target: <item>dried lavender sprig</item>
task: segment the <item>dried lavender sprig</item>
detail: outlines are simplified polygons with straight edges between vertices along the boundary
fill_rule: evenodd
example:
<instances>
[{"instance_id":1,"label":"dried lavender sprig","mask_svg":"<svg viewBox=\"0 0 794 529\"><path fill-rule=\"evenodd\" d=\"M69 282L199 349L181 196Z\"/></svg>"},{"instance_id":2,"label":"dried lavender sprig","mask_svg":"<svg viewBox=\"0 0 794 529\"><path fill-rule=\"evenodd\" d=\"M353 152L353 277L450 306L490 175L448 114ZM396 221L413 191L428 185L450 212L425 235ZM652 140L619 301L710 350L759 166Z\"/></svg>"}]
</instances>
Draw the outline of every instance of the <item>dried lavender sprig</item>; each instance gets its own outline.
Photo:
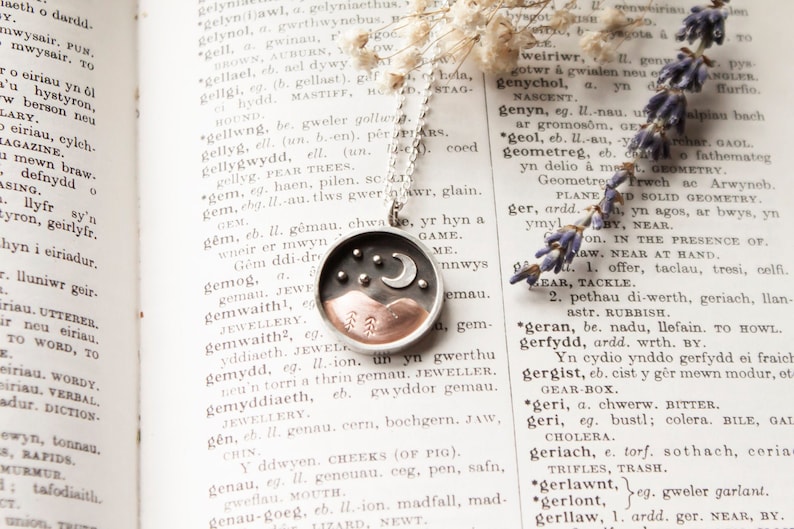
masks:
<instances>
[{"instance_id":1,"label":"dried lavender sprig","mask_svg":"<svg viewBox=\"0 0 794 529\"><path fill-rule=\"evenodd\" d=\"M678 135L684 133L687 104L685 92L700 92L708 76L708 69L713 63L702 53L714 44L720 45L724 42L725 23L728 13L725 5L731 0L712 0L710 5L693 7L689 16L684 19L682 28L676 33L676 40L686 40L691 44L699 39L699 45L696 52L684 47L675 59L661 69L657 81L657 91L644 108L647 120L629 142L628 150L636 156L634 161L623 163L605 185L603 197L598 203L588 207L586 215L575 223L563 227L546 237L544 246L534 254L536 258L544 257L541 262L526 265L518 270L509 280L511 284L524 280L531 286L537 283L542 273L548 271L559 273L566 264L570 264L579 250L585 229L590 228L597 230L602 228L617 204L623 204L623 198L617 188L634 176L635 160L644 156L656 161L670 156L670 141L668 133L673 128Z\"/></svg>"}]
</instances>

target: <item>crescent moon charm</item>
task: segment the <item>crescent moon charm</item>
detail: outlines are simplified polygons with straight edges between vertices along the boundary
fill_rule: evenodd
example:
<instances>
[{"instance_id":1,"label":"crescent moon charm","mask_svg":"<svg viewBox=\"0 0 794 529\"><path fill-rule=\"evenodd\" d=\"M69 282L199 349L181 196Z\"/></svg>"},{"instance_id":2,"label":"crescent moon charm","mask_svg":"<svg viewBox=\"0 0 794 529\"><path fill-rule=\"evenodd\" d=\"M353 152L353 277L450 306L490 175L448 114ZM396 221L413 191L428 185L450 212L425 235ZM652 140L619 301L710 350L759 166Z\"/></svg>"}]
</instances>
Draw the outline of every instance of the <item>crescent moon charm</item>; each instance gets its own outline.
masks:
<instances>
[{"instance_id":1,"label":"crescent moon charm","mask_svg":"<svg viewBox=\"0 0 794 529\"><path fill-rule=\"evenodd\" d=\"M419 240L405 232L391 227L383 227L378 229L356 231L336 241L321 260L315 280L315 303L329 330L353 350L374 355L390 354L411 347L433 330L442 309L444 294L440 268L430 252ZM394 260L380 258L390 254Z\"/></svg>"},{"instance_id":2,"label":"crescent moon charm","mask_svg":"<svg viewBox=\"0 0 794 529\"><path fill-rule=\"evenodd\" d=\"M402 289L408 287L416 279L417 273L417 267L415 261L405 254L399 253L393 253L392 257L396 259L402 263L403 267L400 274L397 276L392 278L386 277L381 278L382 282L388 286L397 289Z\"/></svg>"}]
</instances>

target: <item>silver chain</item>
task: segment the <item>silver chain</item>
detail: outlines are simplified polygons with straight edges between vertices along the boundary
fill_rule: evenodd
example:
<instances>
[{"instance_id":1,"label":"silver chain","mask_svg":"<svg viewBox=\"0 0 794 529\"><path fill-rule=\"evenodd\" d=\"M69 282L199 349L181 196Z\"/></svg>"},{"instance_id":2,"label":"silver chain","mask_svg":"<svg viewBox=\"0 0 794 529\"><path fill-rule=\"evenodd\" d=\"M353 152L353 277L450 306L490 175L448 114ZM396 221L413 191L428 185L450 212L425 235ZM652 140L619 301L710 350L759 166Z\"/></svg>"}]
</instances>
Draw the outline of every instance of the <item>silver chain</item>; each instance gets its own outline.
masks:
<instances>
[{"instance_id":1,"label":"silver chain","mask_svg":"<svg viewBox=\"0 0 794 529\"><path fill-rule=\"evenodd\" d=\"M399 213L407 201L413 182L413 176L427 114L435 76L436 65L435 58L429 63L430 71L422 74L425 84L420 93L421 99L414 129L410 138L410 142L405 151L407 158L406 165L401 173L397 173L397 161L402 143L403 127L406 122L405 108L406 98L404 84L397 93L397 106L395 112L384 193L384 197L388 208L388 221L390 226L397 227L399 220ZM433 54L437 56L437 49Z\"/></svg>"}]
</instances>

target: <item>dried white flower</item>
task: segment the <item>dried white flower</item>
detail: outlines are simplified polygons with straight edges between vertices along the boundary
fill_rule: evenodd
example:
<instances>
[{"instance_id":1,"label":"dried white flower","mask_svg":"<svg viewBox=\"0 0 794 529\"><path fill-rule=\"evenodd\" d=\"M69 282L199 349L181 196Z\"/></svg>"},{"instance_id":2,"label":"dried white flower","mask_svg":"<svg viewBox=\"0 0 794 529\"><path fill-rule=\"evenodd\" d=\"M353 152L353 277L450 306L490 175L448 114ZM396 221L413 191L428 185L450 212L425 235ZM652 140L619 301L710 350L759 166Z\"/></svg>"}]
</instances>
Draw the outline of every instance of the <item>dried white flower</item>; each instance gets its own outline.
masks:
<instances>
[{"instance_id":1,"label":"dried white flower","mask_svg":"<svg viewBox=\"0 0 794 529\"><path fill-rule=\"evenodd\" d=\"M405 49L393 58L393 65L396 70L402 72L409 72L421 64L422 60L422 51L417 47L410 47L412 48Z\"/></svg>"},{"instance_id":2,"label":"dried white flower","mask_svg":"<svg viewBox=\"0 0 794 529\"><path fill-rule=\"evenodd\" d=\"M579 45L585 53L590 54L591 51L599 47L603 44L602 36L601 32L591 31L586 31L580 39Z\"/></svg>"},{"instance_id":3,"label":"dried white flower","mask_svg":"<svg viewBox=\"0 0 794 529\"><path fill-rule=\"evenodd\" d=\"M364 47L368 43L369 37L369 32L362 28L351 28L351 29L341 34L338 39L338 45L343 52L348 54L353 55Z\"/></svg>"},{"instance_id":4,"label":"dried white flower","mask_svg":"<svg viewBox=\"0 0 794 529\"><path fill-rule=\"evenodd\" d=\"M397 91L404 85L406 78L405 74L390 71L384 73L384 74L379 81L379 90L385 93L392 93Z\"/></svg>"},{"instance_id":5,"label":"dried white flower","mask_svg":"<svg viewBox=\"0 0 794 529\"><path fill-rule=\"evenodd\" d=\"M350 56L351 62L356 69L363 70L369 72L376 66L380 60L380 59L375 51L366 49L359 49L358 51Z\"/></svg>"},{"instance_id":6,"label":"dried white flower","mask_svg":"<svg viewBox=\"0 0 794 529\"><path fill-rule=\"evenodd\" d=\"M407 24L402 33L405 35L405 38L410 45L422 45L427 42L431 31L431 25L425 18L412 18L412 20Z\"/></svg>"},{"instance_id":7,"label":"dried white flower","mask_svg":"<svg viewBox=\"0 0 794 529\"><path fill-rule=\"evenodd\" d=\"M430 0L411 0L409 8L413 13L421 13L425 11L429 6Z\"/></svg>"},{"instance_id":8,"label":"dried white flower","mask_svg":"<svg viewBox=\"0 0 794 529\"><path fill-rule=\"evenodd\" d=\"M457 0L450 8L448 15L452 26L463 33L467 37L472 38L477 36L486 26L488 19L481 6L474 0Z\"/></svg>"},{"instance_id":9,"label":"dried white flower","mask_svg":"<svg viewBox=\"0 0 794 529\"><path fill-rule=\"evenodd\" d=\"M611 32L624 29L630 22L623 11L612 7L607 7L599 14L599 23L601 24L603 31Z\"/></svg>"},{"instance_id":10,"label":"dried white flower","mask_svg":"<svg viewBox=\"0 0 794 529\"><path fill-rule=\"evenodd\" d=\"M455 28L451 28L440 40L446 54L450 56L455 61L462 61L469 53L474 42L473 40L468 38L459 30Z\"/></svg>"},{"instance_id":11,"label":"dried white flower","mask_svg":"<svg viewBox=\"0 0 794 529\"><path fill-rule=\"evenodd\" d=\"M569 9L563 8L565 9L556 10L551 17L548 26L558 32L565 32L575 21L575 16Z\"/></svg>"},{"instance_id":12,"label":"dried white flower","mask_svg":"<svg viewBox=\"0 0 794 529\"><path fill-rule=\"evenodd\" d=\"M600 63L607 63L612 62L616 59L617 53L615 46L610 43L606 43L602 48L600 54L594 59Z\"/></svg>"},{"instance_id":13,"label":"dried white flower","mask_svg":"<svg viewBox=\"0 0 794 529\"><path fill-rule=\"evenodd\" d=\"M613 61L616 55L616 51L615 47L612 43L605 40L605 34L601 32L587 31L580 39L579 44L584 53L600 63L604 63Z\"/></svg>"},{"instance_id":14,"label":"dried white flower","mask_svg":"<svg viewBox=\"0 0 794 529\"><path fill-rule=\"evenodd\" d=\"M500 14L493 17L487 25L483 35L474 51L474 57L484 72L489 73L501 73L508 72L516 67L520 48L515 46L515 40L516 31L510 19Z\"/></svg>"},{"instance_id":15,"label":"dried white flower","mask_svg":"<svg viewBox=\"0 0 794 529\"><path fill-rule=\"evenodd\" d=\"M378 72L379 83L384 91L393 91L404 85L408 73L422 66L450 59L459 64L471 56L478 63L483 71L497 73L503 73L514 69L522 50L539 45L535 33L553 31L561 34L567 31L577 18L572 11L576 8L576 0L566 0L560 8L551 14L546 25L533 25L550 6L554 5L554 0L452 0L447 3L434 0L408 0L408 14L395 19L385 27L391 27L405 39L397 52L383 58L367 48L371 34L358 28L347 31L339 37L338 42L341 49L351 57L351 62L357 67L368 71L390 62L389 71ZM609 10L608 24L616 25L626 18L619 19L617 10ZM602 58L609 55L609 48L600 43L598 47L598 56ZM436 40L444 50L436 54ZM513 24L513 20L522 20L518 30ZM590 53L596 53L595 44L590 44ZM534 11L529 13L520 12L524 9ZM379 32L386 32L382 27Z\"/></svg>"},{"instance_id":16,"label":"dried white flower","mask_svg":"<svg viewBox=\"0 0 794 529\"><path fill-rule=\"evenodd\" d=\"M530 28L524 28L513 34L513 38L511 42L511 46L518 49L527 49L535 47L538 43L537 39Z\"/></svg>"}]
</instances>

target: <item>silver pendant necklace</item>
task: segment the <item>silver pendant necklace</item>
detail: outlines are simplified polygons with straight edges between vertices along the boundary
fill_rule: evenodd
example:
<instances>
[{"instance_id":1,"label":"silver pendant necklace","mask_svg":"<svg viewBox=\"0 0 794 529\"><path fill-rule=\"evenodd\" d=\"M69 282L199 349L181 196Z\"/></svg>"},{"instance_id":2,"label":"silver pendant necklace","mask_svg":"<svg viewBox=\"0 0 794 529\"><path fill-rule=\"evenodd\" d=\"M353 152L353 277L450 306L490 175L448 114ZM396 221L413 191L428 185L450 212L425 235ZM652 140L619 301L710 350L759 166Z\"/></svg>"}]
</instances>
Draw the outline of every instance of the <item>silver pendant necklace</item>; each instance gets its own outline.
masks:
<instances>
[{"instance_id":1,"label":"silver pendant necklace","mask_svg":"<svg viewBox=\"0 0 794 529\"><path fill-rule=\"evenodd\" d=\"M415 344L432 330L442 310L444 292L440 269L431 252L417 238L402 230L399 215L409 196L435 76L435 66L431 64L429 73L422 75L425 80L416 122L404 151L407 158L403 171L397 171L398 156L401 151L405 115L406 91L404 85L398 92L384 194L387 205L388 227L359 230L344 236L333 244L321 260L315 282L315 301L321 316L333 334L354 351L375 355L383 355L398 352Z\"/></svg>"}]
</instances>

